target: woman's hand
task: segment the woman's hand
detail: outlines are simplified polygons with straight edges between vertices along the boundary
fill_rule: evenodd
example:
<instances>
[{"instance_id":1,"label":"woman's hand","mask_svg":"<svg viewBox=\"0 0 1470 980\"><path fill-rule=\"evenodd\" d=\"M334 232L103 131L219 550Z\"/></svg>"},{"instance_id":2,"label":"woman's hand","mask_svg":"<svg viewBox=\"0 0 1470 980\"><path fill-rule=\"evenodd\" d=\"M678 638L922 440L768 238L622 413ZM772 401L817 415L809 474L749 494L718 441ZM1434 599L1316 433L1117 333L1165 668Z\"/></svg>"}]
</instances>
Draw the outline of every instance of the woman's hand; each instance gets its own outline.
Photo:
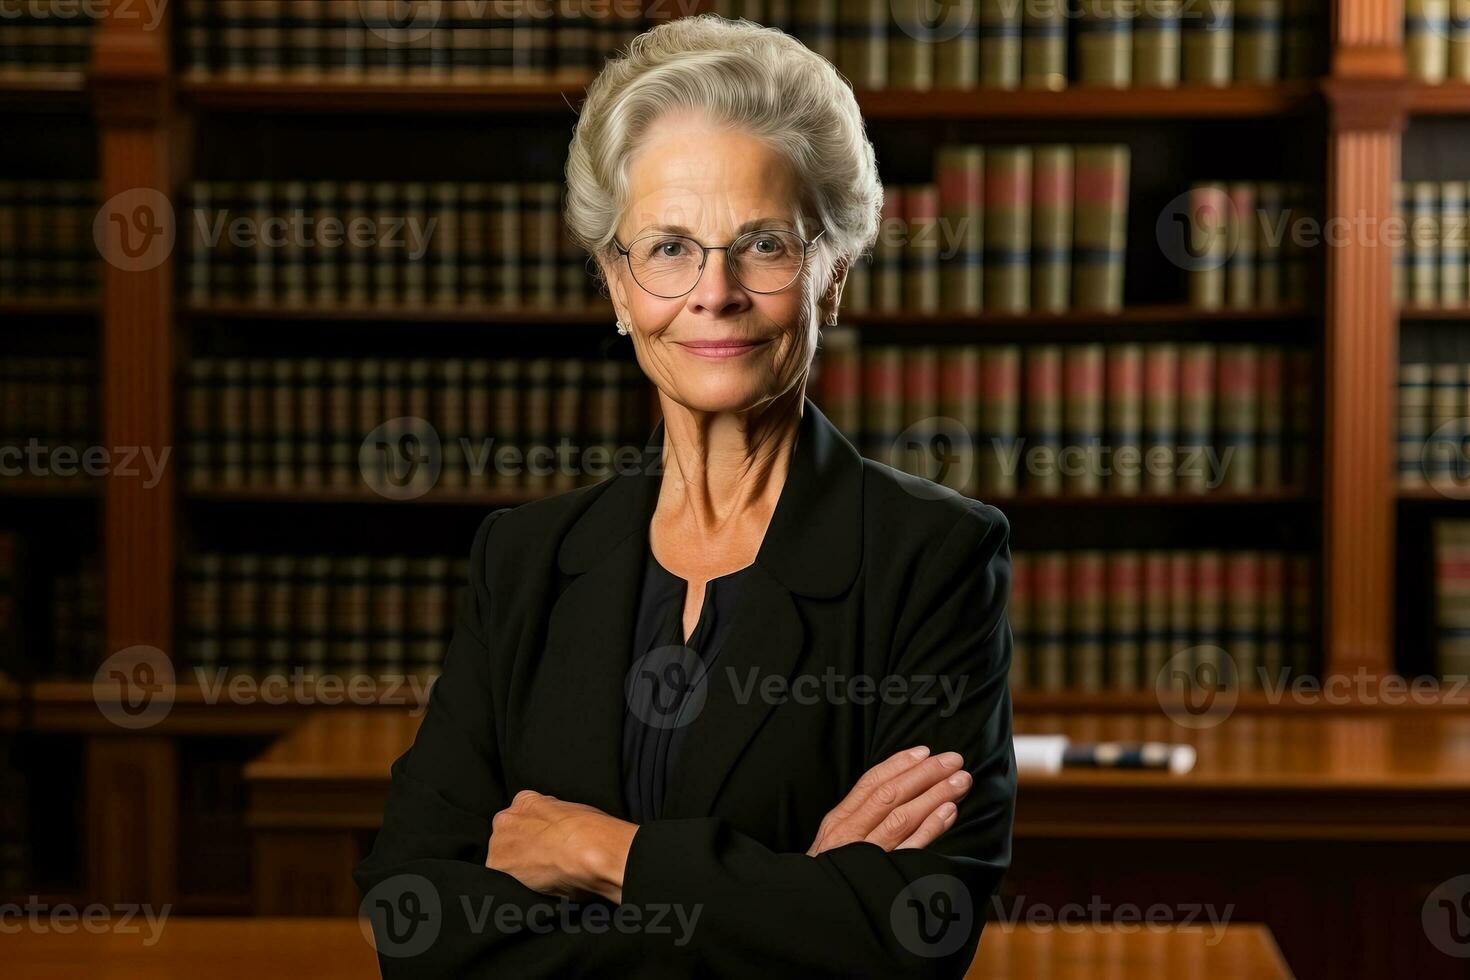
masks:
<instances>
[{"instance_id":1,"label":"woman's hand","mask_svg":"<svg viewBox=\"0 0 1470 980\"><path fill-rule=\"evenodd\" d=\"M509 807L494 816L485 866L511 875L531 890L554 896L583 897L589 893L620 903L625 864L637 825L613 817L591 806L566 802L525 789L516 795Z\"/></svg>"},{"instance_id":2,"label":"woman's hand","mask_svg":"<svg viewBox=\"0 0 1470 980\"><path fill-rule=\"evenodd\" d=\"M812 856L859 840L877 844L885 850L926 847L952 826L957 815L957 804L972 788L972 776L962 769L963 757L952 752L930 757L926 746L899 752L866 772L851 791L823 820L808 855Z\"/></svg>"}]
</instances>

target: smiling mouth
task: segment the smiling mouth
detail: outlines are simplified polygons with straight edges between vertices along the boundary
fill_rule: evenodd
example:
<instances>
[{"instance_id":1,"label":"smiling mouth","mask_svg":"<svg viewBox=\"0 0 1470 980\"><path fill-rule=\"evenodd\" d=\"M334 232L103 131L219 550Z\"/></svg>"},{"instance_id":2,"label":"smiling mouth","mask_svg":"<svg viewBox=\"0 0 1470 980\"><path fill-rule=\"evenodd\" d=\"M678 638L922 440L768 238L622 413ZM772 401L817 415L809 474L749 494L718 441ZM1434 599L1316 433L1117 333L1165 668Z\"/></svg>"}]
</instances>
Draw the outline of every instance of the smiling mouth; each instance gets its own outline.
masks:
<instances>
[{"instance_id":1,"label":"smiling mouth","mask_svg":"<svg viewBox=\"0 0 1470 980\"><path fill-rule=\"evenodd\" d=\"M765 340L700 340L698 341L676 342L694 355L707 358L726 358L739 356L753 351L769 342Z\"/></svg>"}]
</instances>

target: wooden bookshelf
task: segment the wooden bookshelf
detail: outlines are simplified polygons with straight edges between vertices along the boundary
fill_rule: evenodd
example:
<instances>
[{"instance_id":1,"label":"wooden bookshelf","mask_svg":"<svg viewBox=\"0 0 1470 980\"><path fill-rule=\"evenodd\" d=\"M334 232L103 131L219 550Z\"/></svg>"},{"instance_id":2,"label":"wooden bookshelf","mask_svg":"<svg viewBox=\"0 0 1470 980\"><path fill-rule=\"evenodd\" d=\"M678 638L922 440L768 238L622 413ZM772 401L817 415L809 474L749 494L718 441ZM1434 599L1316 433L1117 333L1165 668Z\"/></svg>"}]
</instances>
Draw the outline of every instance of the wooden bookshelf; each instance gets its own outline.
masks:
<instances>
[{"instance_id":1,"label":"wooden bookshelf","mask_svg":"<svg viewBox=\"0 0 1470 980\"><path fill-rule=\"evenodd\" d=\"M1399 307L1398 316L1401 322L1443 322L1470 321L1470 306L1460 308L1446 307L1409 307Z\"/></svg>"},{"instance_id":2,"label":"wooden bookshelf","mask_svg":"<svg viewBox=\"0 0 1470 980\"><path fill-rule=\"evenodd\" d=\"M1470 320L1470 311L1393 309L1388 250L1354 241L1328 251L1322 302L1280 308L1200 310L1178 302L1143 302L1118 311L921 316L849 312L842 319L863 331L928 343L1200 336L1309 344L1320 356L1320 472L1310 489L1167 496L1020 496L992 501L1033 521L1154 529L1254 526L1263 538L1283 527L1307 535L1319 569L1320 665L1329 677L1394 670L1395 516L1407 504L1449 499L1438 489L1400 491L1393 479L1392 403L1397 322ZM1330 26L1332 73L1325 79L1256 86L1127 90L859 92L859 102L875 136L912 122L948 141L985 142L987 131L1038 133L1037 140L1064 141L1094 122L1111 134L1162 134L1249 133L1254 122L1305 134L1324 167L1307 175L1325 185L1327 214L1389 216L1403 128L1415 116L1470 114L1470 85L1418 86L1402 78L1401 6L1386 0L1340 0ZM89 73L0 79L0 112L81 111L96 117L102 199L142 186L178 190L209 173L196 135L214 113L238 113L215 124L306 129L324 117L336 133L392 132L379 116L426 117L425 127L479 126L505 115L518 127L562 127L573 119L588 77L584 74L466 85L401 79L368 82L189 79L175 67L172 19L149 31L142 18L107 18L95 30ZM308 335L314 325L568 326L613 336L611 311L604 303L573 310L478 308L264 308L239 304L188 305L177 300L185 271L182 247L159 268L135 272L107 268L100 301L0 301L6 331L25 321L95 317L100 329L103 445L179 447L181 363L209 350L210 328L251 353L285 333ZM94 900L168 902L177 896L179 844L172 815L178 808L181 738L196 735L267 735L284 730L300 716L293 706L221 703L178 689L167 721L145 732L124 732L101 717L89 680L38 683L11 703L38 731L87 738L88 812L107 813L85 827L85 894ZM271 525L294 519L306 524L340 506L349 524L370 513L391 527L388 499L364 490L185 489L170 465L163 484L150 490L124 479L90 480L62 490L0 485L0 497L99 499L107 652L138 644L177 650L179 557L198 547L198 519L259 505ZM1154 693L1016 692L1019 709L1066 711L1157 710ZM413 522L472 518L464 509L521 504L527 491L432 492L414 501ZM1377 710L1372 702L1303 709L1244 691L1237 711ZM237 164L245 175L293 152L291 142L273 138ZM380 356L367 338L350 355ZM1149 246L1130 225L1130 252ZM343 176L324 161L318 178ZM1231 175L1179 173L1180 185L1193 178Z\"/></svg>"},{"instance_id":3,"label":"wooden bookshelf","mask_svg":"<svg viewBox=\"0 0 1470 980\"><path fill-rule=\"evenodd\" d=\"M1408 110L1415 115L1470 115L1470 83L1458 82L1447 82L1442 84L1410 83L1407 87Z\"/></svg>"},{"instance_id":4,"label":"wooden bookshelf","mask_svg":"<svg viewBox=\"0 0 1470 980\"><path fill-rule=\"evenodd\" d=\"M86 89L87 80L85 73L74 71L56 71L0 74L0 112L48 112L64 109L81 110L87 108Z\"/></svg>"},{"instance_id":5,"label":"wooden bookshelf","mask_svg":"<svg viewBox=\"0 0 1470 980\"><path fill-rule=\"evenodd\" d=\"M1221 88L1206 87L1103 89L1075 87L1058 91L965 89L859 91L858 100L865 117L876 120L908 119L963 120L1012 119L1267 119L1319 110L1322 95L1314 83L1303 81L1268 85L1244 85ZM180 92L190 105L207 110L247 111L407 113L477 113L482 112L571 113L579 103L589 77L580 73L469 83L408 78L388 81L327 79L323 81L198 79L181 82Z\"/></svg>"},{"instance_id":6,"label":"wooden bookshelf","mask_svg":"<svg viewBox=\"0 0 1470 980\"><path fill-rule=\"evenodd\" d=\"M338 113L573 113L591 77L583 73L567 73L483 83L457 83L409 78L378 82L325 79L320 81L203 79L185 80L179 84L180 95L188 105L205 110Z\"/></svg>"},{"instance_id":7,"label":"wooden bookshelf","mask_svg":"<svg viewBox=\"0 0 1470 980\"><path fill-rule=\"evenodd\" d=\"M96 317L100 312L100 302L96 300L76 299L0 299L0 316L7 317L45 318Z\"/></svg>"}]
</instances>

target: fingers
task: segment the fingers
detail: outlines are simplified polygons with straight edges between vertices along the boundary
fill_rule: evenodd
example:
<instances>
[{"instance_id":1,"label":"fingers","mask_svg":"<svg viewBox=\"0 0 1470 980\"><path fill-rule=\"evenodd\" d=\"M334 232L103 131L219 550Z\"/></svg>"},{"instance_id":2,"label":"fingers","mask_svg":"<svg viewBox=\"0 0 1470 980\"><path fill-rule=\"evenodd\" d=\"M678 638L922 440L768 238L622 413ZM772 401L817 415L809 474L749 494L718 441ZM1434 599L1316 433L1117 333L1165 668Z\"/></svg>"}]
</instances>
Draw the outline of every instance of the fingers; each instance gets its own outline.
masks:
<instances>
[{"instance_id":1,"label":"fingers","mask_svg":"<svg viewBox=\"0 0 1470 980\"><path fill-rule=\"evenodd\" d=\"M886 820L890 820L898 808L938 785L942 784L960 769L964 759L958 753L948 752L924 761L877 785L855 811L849 821L859 837L867 837ZM894 839L890 847L907 837L917 825L917 817L914 824ZM952 798L947 796L937 800L919 816L926 814L945 799Z\"/></svg>"},{"instance_id":2,"label":"fingers","mask_svg":"<svg viewBox=\"0 0 1470 980\"><path fill-rule=\"evenodd\" d=\"M945 802L925 818L916 831L894 849L923 849L935 841L954 824L958 813L957 802Z\"/></svg>"},{"instance_id":3,"label":"fingers","mask_svg":"<svg viewBox=\"0 0 1470 980\"><path fill-rule=\"evenodd\" d=\"M931 784L926 790L909 801L893 808L865 838L889 851L916 835L929 832L924 828L930 817L948 803L957 804L971 789L974 780L967 771L961 769L952 773L941 781Z\"/></svg>"},{"instance_id":4,"label":"fingers","mask_svg":"<svg viewBox=\"0 0 1470 980\"><path fill-rule=\"evenodd\" d=\"M844 820L851 816L877 786L920 764L930 754L927 746L920 746L900 751L867 771L840 803L829 812L828 819L835 822Z\"/></svg>"}]
</instances>

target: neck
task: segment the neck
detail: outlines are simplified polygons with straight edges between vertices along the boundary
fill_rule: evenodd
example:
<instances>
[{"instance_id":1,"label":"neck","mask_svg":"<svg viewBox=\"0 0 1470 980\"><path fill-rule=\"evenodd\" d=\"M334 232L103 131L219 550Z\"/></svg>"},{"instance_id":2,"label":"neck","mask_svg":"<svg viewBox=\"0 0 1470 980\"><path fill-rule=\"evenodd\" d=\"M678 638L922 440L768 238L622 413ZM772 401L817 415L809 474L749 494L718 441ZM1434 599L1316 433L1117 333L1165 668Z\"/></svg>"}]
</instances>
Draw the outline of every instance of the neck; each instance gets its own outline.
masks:
<instances>
[{"instance_id":1,"label":"neck","mask_svg":"<svg viewBox=\"0 0 1470 980\"><path fill-rule=\"evenodd\" d=\"M774 510L785 481L802 414L804 386L798 385L786 394L743 413L714 413L693 411L660 395L665 424L664 473L657 509L661 518L673 520L688 530L702 533L715 532L751 517L763 526Z\"/></svg>"}]
</instances>

